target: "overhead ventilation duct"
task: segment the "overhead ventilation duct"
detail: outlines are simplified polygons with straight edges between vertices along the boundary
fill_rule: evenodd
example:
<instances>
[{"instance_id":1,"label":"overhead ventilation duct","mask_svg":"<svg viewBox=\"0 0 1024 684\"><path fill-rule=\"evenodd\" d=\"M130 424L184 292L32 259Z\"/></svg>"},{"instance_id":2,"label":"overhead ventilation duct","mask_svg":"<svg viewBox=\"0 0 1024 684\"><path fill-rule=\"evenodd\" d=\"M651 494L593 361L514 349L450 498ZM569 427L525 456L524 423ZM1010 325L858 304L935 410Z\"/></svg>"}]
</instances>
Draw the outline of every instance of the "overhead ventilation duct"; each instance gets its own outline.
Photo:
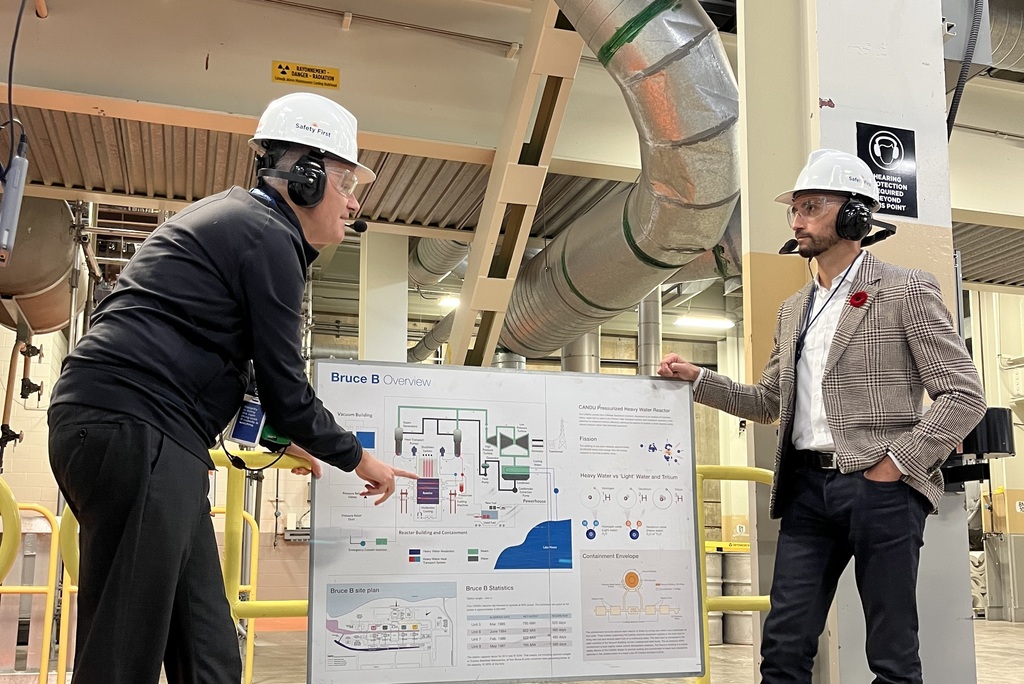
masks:
<instances>
[{"instance_id":1,"label":"overhead ventilation duct","mask_svg":"<svg viewBox=\"0 0 1024 684\"><path fill-rule=\"evenodd\" d=\"M408 271L410 281L419 287L427 287L437 284L442 280L467 257L470 244L452 240L434 239L421 239L416 242L410 254Z\"/></svg>"},{"instance_id":2,"label":"overhead ventilation duct","mask_svg":"<svg viewBox=\"0 0 1024 684\"><path fill-rule=\"evenodd\" d=\"M71 226L72 217L63 201L26 197L23 201L16 240L9 264L0 270L0 297L4 304L0 309L0 325L17 330L19 321L34 333L46 333L58 331L67 326L70 319L71 290L69 284L74 261L80 254ZM77 290L76 313L84 306L87 288L87 270L82 268Z\"/></svg>"},{"instance_id":3,"label":"overhead ventilation duct","mask_svg":"<svg viewBox=\"0 0 1024 684\"><path fill-rule=\"evenodd\" d=\"M452 329L457 309L453 309L450 313L443 318L415 345L407 350L407 363L418 363L430 358L441 345L449 339Z\"/></svg>"},{"instance_id":4,"label":"overhead ventilation duct","mask_svg":"<svg viewBox=\"0 0 1024 684\"><path fill-rule=\"evenodd\" d=\"M992 52L992 63L993 68L1024 72L1024 4L1018 0L989 0L989 6Z\"/></svg>"},{"instance_id":5,"label":"overhead ventilation duct","mask_svg":"<svg viewBox=\"0 0 1024 684\"><path fill-rule=\"evenodd\" d=\"M499 345L527 357L546 355L635 305L680 268L719 242L739 194L738 143L738 90L716 28L695 0L557 0L557 4L621 88L639 134L642 170L639 182L628 194L607 199L570 226L524 267L515 283Z\"/></svg>"},{"instance_id":6,"label":"overhead ventilation duct","mask_svg":"<svg viewBox=\"0 0 1024 684\"><path fill-rule=\"evenodd\" d=\"M715 282L740 276L742 263L741 218L738 202L722 237L716 246L691 261L681 268L665 282L669 284L686 284L708 281L705 289Z\"/></svg>"}]
</instances>

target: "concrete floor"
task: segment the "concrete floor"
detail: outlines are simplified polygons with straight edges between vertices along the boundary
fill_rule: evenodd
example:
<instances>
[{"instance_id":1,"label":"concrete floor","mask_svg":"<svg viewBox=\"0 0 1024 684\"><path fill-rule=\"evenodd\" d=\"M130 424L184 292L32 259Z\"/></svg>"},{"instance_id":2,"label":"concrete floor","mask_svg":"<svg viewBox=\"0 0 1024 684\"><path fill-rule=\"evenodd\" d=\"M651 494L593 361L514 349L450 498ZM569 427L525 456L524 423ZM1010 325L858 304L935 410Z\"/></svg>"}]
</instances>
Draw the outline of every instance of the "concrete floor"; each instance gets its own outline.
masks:
<instances>
[{"instance_id":1,"label":"concrete floor","mask_svg":"<svg viewBox=\"0 0 1024 684\"><path fill-rule=\"evenodd\" d=\"M978 668L978 684L1024 684L1024 623L989 622L975 621L976 656ZM258 635L255 653L254 684L305 684L306 658L306 632L265 632ZM748 646L712 646L712 684L753 684L752 663L752 649ZM618 681L622 684L679 684L688 680L670 679L631 679ZM964 682L929 682L929 684L971 684ZM593 684L608 684L613 680L603 680Z\"/></svg>"}]
</instances>

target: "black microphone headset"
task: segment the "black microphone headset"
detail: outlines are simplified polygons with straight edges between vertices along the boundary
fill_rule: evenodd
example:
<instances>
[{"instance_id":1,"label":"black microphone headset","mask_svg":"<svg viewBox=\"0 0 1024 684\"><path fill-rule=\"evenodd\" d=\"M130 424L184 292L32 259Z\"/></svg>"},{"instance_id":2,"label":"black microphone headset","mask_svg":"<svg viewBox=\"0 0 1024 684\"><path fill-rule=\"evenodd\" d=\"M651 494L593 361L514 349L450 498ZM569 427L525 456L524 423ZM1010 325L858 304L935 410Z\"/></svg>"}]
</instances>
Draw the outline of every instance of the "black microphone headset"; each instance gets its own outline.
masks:
<instances>
[{"instance_id":1,"label":"black microphone headset","mask_svg":"<svg viewBox=\"0 0 1024 684\"><path fill-rule=\"evenodd\" d=\"M858 197L852 196L844 202L836 216L835 229L840 238L853 241L859 241L864 248L886 239L895 234L897 226L874 218L871 210L865 202ZM789 239L779 251L779 254L787 254L796 253L799 242L795 239ZM881 229L872 235L867 235L874 225Z\"/></svg>"},{"instance_id":2,"label":"black microphone headset","mask_svg":"<svg viewBox=\"0 0 1024 684\"><path fill-rule=\"evenodd\" d=\"M288 181L287 188L289 198L298 206L308 208L316 207L324 198L326 190L327 176L322 157L305 154L298 159L289 172L272 168L274 161L273 154L269 151L261 157L257 158L256 178L279 178ZM360 233L365 232L368 226L362 219L345 225Z\"/></svg>"}]
</instances>

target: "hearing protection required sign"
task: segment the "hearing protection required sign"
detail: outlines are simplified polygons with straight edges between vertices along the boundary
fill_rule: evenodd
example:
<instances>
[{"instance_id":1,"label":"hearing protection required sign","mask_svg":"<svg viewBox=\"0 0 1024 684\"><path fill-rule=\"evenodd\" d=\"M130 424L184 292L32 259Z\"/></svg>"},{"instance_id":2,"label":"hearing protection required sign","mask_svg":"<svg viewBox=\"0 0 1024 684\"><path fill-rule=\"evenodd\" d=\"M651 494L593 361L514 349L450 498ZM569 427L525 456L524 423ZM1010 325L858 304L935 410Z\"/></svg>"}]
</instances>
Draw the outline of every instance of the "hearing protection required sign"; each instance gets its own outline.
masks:
<instances>
[{"instance_id":1,"label":"hearing protection required sign","mask_svg":"<svg viewBox=\"0 0 1024 684\"><path fill-rule=\"evenodd\" d=\"M317 87L331 89L339 89L340 73L338 69L329 67L302 64L281 60L272 61L271 75L274 82Z\"/></svg>"},{"instance_id":2,"label":"hearing protection required sign","mask_svg":"<svg viewBox=\"0 0 1024 684\"><path fill-rule=\"evenodd\" d=\"M867 163L874 175L879 189L880 213L898 216L917 218L918 214L915 132L907 129L857 122L858 157Z\"/></svg>"}]
</instances>

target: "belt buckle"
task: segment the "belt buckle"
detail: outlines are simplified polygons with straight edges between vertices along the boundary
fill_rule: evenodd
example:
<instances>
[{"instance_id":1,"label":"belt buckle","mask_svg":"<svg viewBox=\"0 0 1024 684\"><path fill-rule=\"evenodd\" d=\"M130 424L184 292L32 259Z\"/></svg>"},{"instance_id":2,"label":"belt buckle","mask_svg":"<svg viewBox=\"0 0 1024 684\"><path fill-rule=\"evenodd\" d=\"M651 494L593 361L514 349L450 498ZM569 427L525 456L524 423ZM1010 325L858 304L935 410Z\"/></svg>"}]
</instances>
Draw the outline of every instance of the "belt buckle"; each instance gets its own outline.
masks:
<instances>
[{"instance_id":1,"label":"belt buckle","mask_svg":"<svg viewBox=\"0 0 1024 684\"><path fill-rule=\"evenodd\" d=\"M831 453L821 453L821 468L825 470L832 470L839 469L835 452Z\"/></svg>"}]
</instances>

